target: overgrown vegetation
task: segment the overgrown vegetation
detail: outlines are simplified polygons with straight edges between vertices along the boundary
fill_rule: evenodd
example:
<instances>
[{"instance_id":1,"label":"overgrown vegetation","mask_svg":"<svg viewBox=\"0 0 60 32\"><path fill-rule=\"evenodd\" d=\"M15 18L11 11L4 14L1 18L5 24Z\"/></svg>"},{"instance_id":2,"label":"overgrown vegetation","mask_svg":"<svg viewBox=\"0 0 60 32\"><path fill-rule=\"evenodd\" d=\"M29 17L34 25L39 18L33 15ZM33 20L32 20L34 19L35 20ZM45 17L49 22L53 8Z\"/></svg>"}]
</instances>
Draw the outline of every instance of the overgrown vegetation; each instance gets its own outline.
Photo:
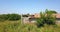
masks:
<instances>
[{"instance_id":1,"label":"overgrown vegetation","mask_svg":"<svg viewBox=\"0 0 60 32\"><path fill-rule=\"evenodd\" d=\"M44 24L44 27L42 27L38 28L36 25L31 23L27 24L21 24L21 21L19 20L17 21L8 21L0 22L0 32L60 32L60 25L53 25L55 26L50 25L50 26L46 24Z\"/></svg>"}]
</instances>

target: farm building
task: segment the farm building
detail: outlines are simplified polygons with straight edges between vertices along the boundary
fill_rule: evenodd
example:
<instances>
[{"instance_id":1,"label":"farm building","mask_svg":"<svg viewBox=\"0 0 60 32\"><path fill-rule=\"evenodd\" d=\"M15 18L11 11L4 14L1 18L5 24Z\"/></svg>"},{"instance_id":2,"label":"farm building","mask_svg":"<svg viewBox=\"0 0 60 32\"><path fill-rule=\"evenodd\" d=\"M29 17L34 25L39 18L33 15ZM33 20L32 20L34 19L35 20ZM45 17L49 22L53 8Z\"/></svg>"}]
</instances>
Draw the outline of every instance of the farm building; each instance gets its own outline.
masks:
<instances>
[{"instance_id":1,"label":"farm building","mask_svg":"<svg viewBox=\"0 0 60 32\"><path fill-rule=\"evenodd\" d=\"M41 17L40 16L40 14L38 13L33 14L35 15L29 15L25 14L27 15L22 15L22 21L25 23L31 23L29 22L35 23L37 18ZM53 18L54 16L55 15L56 17L56 22L58 22L59 24L60 20L60 14L55 14L53 14Z\"/></svg>"}]
</instances>

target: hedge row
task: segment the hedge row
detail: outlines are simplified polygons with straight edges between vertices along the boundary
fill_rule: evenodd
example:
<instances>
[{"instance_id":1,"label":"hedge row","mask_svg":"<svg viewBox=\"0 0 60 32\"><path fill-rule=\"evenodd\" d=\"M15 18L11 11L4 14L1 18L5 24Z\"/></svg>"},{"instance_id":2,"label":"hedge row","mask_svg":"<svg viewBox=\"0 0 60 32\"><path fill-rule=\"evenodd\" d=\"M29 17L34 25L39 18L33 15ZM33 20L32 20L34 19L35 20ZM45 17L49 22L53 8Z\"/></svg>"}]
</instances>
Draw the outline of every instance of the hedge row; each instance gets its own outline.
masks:
<instances>
[{"instance_id":1,"label":"hedge row","mask_svg":"<svg viewBox=\"0 0 60 32\"><path fill-rule=\"evenodd\" d=\"M0 15L0 21L11 20L12 21L21 19L21 16L17 14L4 14Z\"/></svg>"}]
</instances>

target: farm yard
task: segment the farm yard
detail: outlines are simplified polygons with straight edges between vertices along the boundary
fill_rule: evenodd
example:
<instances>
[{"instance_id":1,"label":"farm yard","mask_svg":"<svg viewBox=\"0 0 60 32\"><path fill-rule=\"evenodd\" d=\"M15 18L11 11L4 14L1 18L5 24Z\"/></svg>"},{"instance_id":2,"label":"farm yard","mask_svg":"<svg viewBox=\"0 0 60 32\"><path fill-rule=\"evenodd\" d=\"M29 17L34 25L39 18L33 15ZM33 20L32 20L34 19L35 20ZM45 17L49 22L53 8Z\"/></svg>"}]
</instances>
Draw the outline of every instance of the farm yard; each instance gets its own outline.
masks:
<instances>
[{"instance_id":1,"label":"farm yard","mask_svg":"<svg viewBox=\"0 0 60 32\"><path fill-rule=\"evenodd\" d=\"M42 12L40 12L40 17L37 18L37 16L36 16L37 14L35 14L35 16L34 15L24 15L24 17L20 15L17 14L2 14L2 15L0 15L0 32L60 32L60 25L59 25L60 23L59 22L60 22L60 17L58 17L60 14L56 17L56 14L55 14L56 12L55 11L49 11L49 10L48 11L46 10L46 12L43 13ZM53 14L54 16L52 16ZM28 16L30 16L29 18ZM47 14L47 15L46 14ZM23 17L23 18L22 17ZM35 21L35 22L34 21ZM33 23L34 22L34 23Z\"/></svg>"},{"instance_id":2,"label":"farm yard","mask_svg":"<svg viewBox=\"0 0 60 32\"><path fill-rule=\"evenodd\" d=\"M0 0L0 32L60 32L60 0Z\"/></svg>"}]
</instances>

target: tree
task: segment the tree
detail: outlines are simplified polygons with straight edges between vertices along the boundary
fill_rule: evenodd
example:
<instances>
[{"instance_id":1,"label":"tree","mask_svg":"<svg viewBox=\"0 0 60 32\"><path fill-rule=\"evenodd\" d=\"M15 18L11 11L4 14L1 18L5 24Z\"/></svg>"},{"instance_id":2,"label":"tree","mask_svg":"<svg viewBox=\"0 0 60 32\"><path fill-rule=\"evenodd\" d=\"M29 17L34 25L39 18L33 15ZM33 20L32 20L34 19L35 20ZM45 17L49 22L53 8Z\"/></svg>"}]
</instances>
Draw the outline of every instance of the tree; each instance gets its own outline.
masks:
<instances>
[{"instance_id":1,"label":"tree","mask_svg":"<svg viewBox=\"0 0 60 32\"><path fill-rule=\"evenodd\" d=\"M40 15L41 17L37 19L37 26L39 27L44 26L45 14L41 12L40 11Z\"/></svg>"},{"instance_id":2,"label":"tree","mask_svg":"<svg viewBox=\"0 0 60 32\"><path fill-rule=\"evenodd\" d=\"M40 12L40 16L41 16L38 20L37 18L37 23L38 27L43 26L45 25L43 24L54 25L55 23L55 21L56 17L51 16L55 13L48 10L44 11L46 12Z\"/></svg>"},{"instance_id":3,"label":"tree","mask_svg":"<svg viewBox=\"0 0 60 32\"><path fill-rule=\"evenodd\" d=\"M45 12L47 13L51 13L56 14L57 12L53 10L50 10L46 9Z\"/></svg>"}]
</instances>

